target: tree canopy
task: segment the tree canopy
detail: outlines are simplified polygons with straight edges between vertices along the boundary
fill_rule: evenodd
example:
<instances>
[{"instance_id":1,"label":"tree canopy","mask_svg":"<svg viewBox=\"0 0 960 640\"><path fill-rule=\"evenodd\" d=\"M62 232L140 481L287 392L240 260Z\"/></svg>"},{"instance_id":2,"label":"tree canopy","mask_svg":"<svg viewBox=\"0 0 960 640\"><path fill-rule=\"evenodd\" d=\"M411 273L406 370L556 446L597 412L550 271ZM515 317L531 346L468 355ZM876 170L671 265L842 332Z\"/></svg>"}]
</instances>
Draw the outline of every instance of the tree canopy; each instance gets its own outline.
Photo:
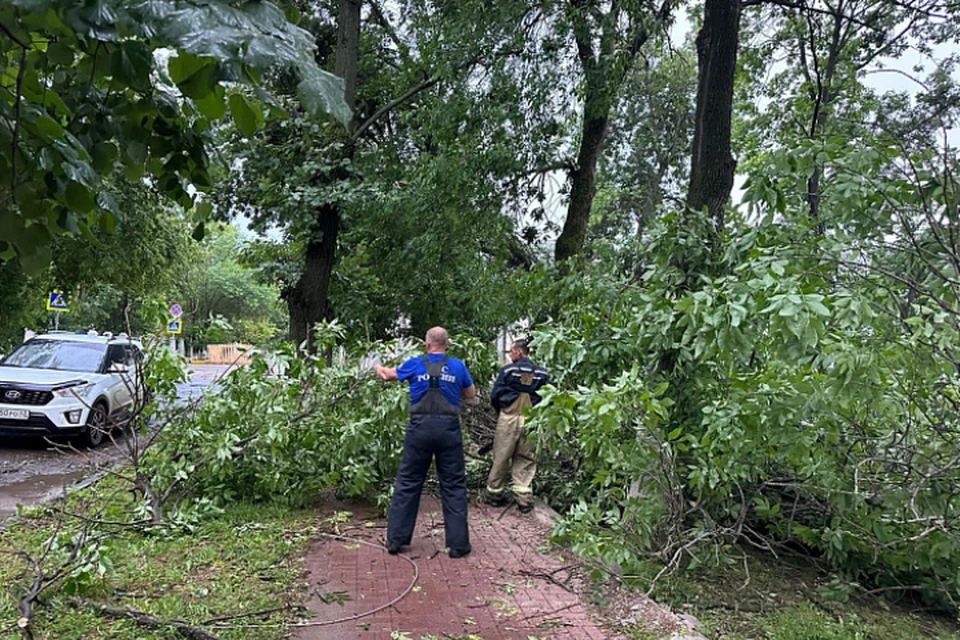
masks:
<instances>
[{"instance_id":1,"label":"tree canopy","mask_svg":"<svg viewBox=\"0 0 960 640\"><path fill-rule=\"evenodd\" d=\"M282 10L268 2L225 3L214 0L186 4L163 0L136 2L110 1L86 4L55 0L5 2L0 8L0 216L0 259L16 259L29 271L36 272L50 261L50 249L55 233L85 234L97 222L109 230L124 213L101 179L117 170L131 182L147 175L159 191L187 210L199 202L196 194L210 189L208 130L229 111L239 127L251 134L262 118L261 108L240 94L227 95L227 86L237 83L259 86L264 75L286 70L298 79L297 92L306 110L331 112L345 122L350 115L342 97L342 86L333 75L319 68L312 54L316 46L311 35L290 23Z\"/></svg>"}]
</instances>

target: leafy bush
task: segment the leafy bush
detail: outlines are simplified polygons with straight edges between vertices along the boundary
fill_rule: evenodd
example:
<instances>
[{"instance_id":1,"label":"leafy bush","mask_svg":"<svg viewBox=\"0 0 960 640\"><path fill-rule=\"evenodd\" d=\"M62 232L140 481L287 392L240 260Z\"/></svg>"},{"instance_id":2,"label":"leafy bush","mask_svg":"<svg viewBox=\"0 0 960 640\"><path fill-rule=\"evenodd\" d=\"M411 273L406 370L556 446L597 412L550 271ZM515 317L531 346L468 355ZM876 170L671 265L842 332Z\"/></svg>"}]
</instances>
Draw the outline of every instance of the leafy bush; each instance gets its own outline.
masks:
<instances>
[{"instance_id":1,"label":"leafy bush","mask_svg":"<svg viewBox=\"0 0 960 640\"><path fill-rule=\"evenodd\" d=\"M153 454L145 460L158 492L183 497L195 505L203 498L213 503L266 501L296 505L308 504L322 491L334 487L344 497L374 499L386 505L390 483L398 468L408 414L408 396L406 384L383 385L366 359L375 353L392 354L391 360L406 357L416 350L410 342L353 344L350 351L339 352L345 333L341 325L332 324L317 328L318 353L341 357L297 355L290 344L276 351L258 353L250 366L234 371L208 393L196 411L181 413L167 426ZM468 360L477 376L491 376L493 369L492 347L470 338L454 338L451 352Z\"/></svg>"},{"instance_id":2,"label":"leafy bush","mask_svg":"<svg viewBox=\"0 0 960 640\"><path fill-rule=\"evenodd\" d=\"M858 272L837 259L850 249L839 236L796 241L797 228L769 217L751 226L739 220L721 251L712 249L690 220L666 219L652 234L642 281L596 270L577 282L559 281L546 297L564 300L558 319L540 326L534 340L536 355L554 374L555 384L530 422L547 466L538 485L569 510L557 533L580 550L628 568L655 554L669 564L700 555L698 543L745 541L771 549L784 545L814 553L829 569L881 590L918 589L934 603L951 605L960 592L956 489L960 480L957 405L960 375L949 355L956 346L955 318L922 296L909 296L889 278L883 282L867 261Z\"/></svg>"}]
</instances>

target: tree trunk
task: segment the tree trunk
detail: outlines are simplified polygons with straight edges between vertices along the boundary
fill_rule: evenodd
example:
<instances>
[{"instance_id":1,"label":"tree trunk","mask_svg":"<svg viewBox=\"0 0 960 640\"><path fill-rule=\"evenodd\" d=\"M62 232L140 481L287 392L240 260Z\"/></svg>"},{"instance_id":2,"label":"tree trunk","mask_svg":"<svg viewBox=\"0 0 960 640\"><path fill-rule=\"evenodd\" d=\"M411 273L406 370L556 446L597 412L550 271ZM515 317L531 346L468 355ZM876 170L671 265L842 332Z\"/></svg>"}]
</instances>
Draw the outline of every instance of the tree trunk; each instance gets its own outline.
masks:
<instances>
[{"instance_id":1,"label":"tree trunk","mask_svg":"<svg viewBox=\"0 0 960 640\"><path fill-rule=\"evenodd\" d=\"M822 236L825 232L825 226L820 217L820 202L822 195L821 183L822 167L818 162L808 180L808 189L807 198L809 209L809 217L815 228L815 232L817 236Z\"/></svg>"},{"instance_id":2,"label":"tree trunk","mask_svg":"<svg viewBox=\"0 0 960 640\"><path fill-rule=\"evenodd\" d=\"M696 39L698 59L698 83L691 164L691 171L687 199L688 211L700 211L706 209L713 223L713 241L722 233L724 222L724 208L732 192L736 163L732 156L731 143L734 80L736 68L741 0L705 0L703 25ZM675 349L667 349L659 355L658 372L680 376L674 381L677 409L674 419L679 425L691 419L684 383L686 378L685 373L677 371L679 352ZM680 287L686 289L703 267L689 259L688 255L676 255L672 258L687 277Z\"/></svg>"},{"instance_id":3,"label":"tree trunk","mask_svg":"<svg viewBox=\"0 0 960 640\"><path fill-rule=\"evenodd\" d=\"M339 0L338 31L337 45L335 55L335 74L344 79L345 87L345 103L355 112L358 71L361 10L362 0ZM355 116L347 127L352 131L355 126Z\"/></svg>"},{"instance_id":4,"label":"tree trunk","mask_svg":"<svg viewBox=\"0 0 960 640\"><path fill-rule=\"evenodd\" d=\"M706 209L714 222L717 234L724 229L724 208L732 191L736 164L731 151L732 107L737 56L741 0L706 0L703 25L696 39L699 73L690 181L687 202L688 208L698 211Z\"/></svg>"},{"instance_id":5,"label":"tree trunk","mask_svg":"<svg viewBox=\"0 0 960 640\"><path fill-rule=\"evenodd\" d=\"M828 111L832 104L834 97L831 86L835 67L840 52L836 49L831 49L821 93L817 98L815 105L815 114L811 132L811 138L816 139L823 136L826 129L828 117ZM817 162L808 180L808 191L807 198L811 222L815 225L815 231L818 236L822 236L826 230L820 214L820 205L822 194L821 180L823 173L823 165Z\"/></svg>"},{"instance_id":6,"label":"tree trunk","mask_svg":"<svg viewBox=\"0 0 960 640\"><path fill-rule=\"evenodd\" d=\"M822 136L826 128L828 113L835 96L832 87L834 75L842 52L849 40L852 25L846 23L842 1L836 7L832 16L833 21L827 59L822 75L817 60L817 50L813 27L815 21L813 16L807 15L807 28L810 34L799 39L799 48L801 68L809 86L809 92L813 110L813 116L809 133L811 140ZM807 198L810 220L814 224L817 235L823 235L825 228L820 216L823 166L817 161L807 183ZM809 59L812 63L812 70L808 62L806 47L810 46Z\"/></svg>"},{"instance_id":7,"label":"tree trunk","mask_svg":"<svg viewBox=\"0 0 960 640\"><path fill-rule=\"evenodd\" d=\"M334 203L318 207L311 236L306 245L304 268L299 280L287 296L291 337L297 345L305 344L306 350L312 351L314 328L317 323L332 319L334 315L329 300L330 285L336 258L338 238L341 224L340 204ZM345 80L345 101L351 110L355 110L356 101L361 9L362 0L339 0L338 33L336 50L335 73ZM348 180L351 176L341 168L333 176L321 175L314 178L319 182L333 180ZM345 159L353 159L354 147L352 140L346 139L341 156ZM352 132L356 126L355 116L348 125L348 132Z\"/></svg>"},{"instance_id":8,"label":"tree trunk","mask_svg":"<svg viewBox=\"0 0 960 640\"><path fill-rule=\"evenodd\" d=\"M596 191L596 171L599 157L606 134L609 120L609 105L605 108L597 108L590 104L591 97L588 95L582 129L582 134L576 169L571 174L572 185L570 200L563 229L557 241L555 249L555 261L559 263L578 254L582 251L586 238L592 206Z\"/></svg>"},{"instance_id":9,"label":"tree trunk","mask_svg":"<svg viewBox=\"0 0 960 640\"><path fill-rule=\"evenodd\" d=\"M328 297L336 255L337 242L340 225L340 214L338 206L334 204L320 208L314 238L306 245L304 268L300 278L287 297L290 320L290 334L296 345L300 345L306 342L305 349L310 352L313 348L313 336L315 324L332 318L333 314Z\"/></svg>"},{"instance_id":10,"label":"tree trunk","mask_svg":"<svg viewBox=\"0 0 960 640\"><path fill-rule=\"evenodd\" d=\"M588 10L584 4L576 1L571 3L575 18L572 24L572 31L585 80L584 114L576 169L571 172L571 195L564 226L555 246L555 261L560 263L581 253L585 243L593 201L596 193L596 177L597 165L607 132L610 115L618 93L637 54L654 32L668 23L675 0L664 0L657 12L643 20L633 17L635 23L629 34L620 33L620 21L629 20L626 8L613 1L596 34L581 12Z\"/></svg>"}]
</instances>

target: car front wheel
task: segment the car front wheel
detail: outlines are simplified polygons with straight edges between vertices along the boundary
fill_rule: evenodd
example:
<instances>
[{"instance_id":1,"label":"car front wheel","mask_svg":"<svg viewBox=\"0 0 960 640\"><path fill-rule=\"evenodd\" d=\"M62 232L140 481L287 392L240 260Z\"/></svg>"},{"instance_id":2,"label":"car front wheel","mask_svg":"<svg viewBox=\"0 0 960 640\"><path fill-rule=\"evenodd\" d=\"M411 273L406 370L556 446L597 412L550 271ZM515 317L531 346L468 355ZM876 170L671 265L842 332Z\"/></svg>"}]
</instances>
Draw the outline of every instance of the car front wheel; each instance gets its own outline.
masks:
<instances>
[{"instance_id":1,"label":"car front wheel","mask_svg":"<svg viewBox=\"0 0 960 640\"><path fill-rule=\"evenodd\" d=\"M88 447L93 448L98 446L102 443L108 427L106 407L102 402L97 402L91 409L89 413L84 431L81 437L82 443Z\"/></svg>"}]
</instances>

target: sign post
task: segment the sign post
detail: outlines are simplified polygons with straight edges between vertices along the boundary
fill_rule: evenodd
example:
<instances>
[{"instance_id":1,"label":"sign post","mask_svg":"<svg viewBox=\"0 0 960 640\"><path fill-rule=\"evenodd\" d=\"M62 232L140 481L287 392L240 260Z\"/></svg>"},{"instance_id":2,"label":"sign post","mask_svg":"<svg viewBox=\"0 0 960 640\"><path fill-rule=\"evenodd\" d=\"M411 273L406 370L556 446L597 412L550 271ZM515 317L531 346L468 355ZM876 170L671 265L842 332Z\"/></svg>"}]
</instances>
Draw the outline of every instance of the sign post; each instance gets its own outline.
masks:
<instances>
[{"instance_id":1,"label":"sign post","mask_svg":"<svg viewBox=\"0 0 960 640\"><path fill-rule=\"evenodd\" d=\"M68 300L65 294L61 291L51 291L47 297L46 306L47 311L54 312L54 318L55 330L59 330L59 318L61 313L69 313L70 311Z\"/></svg>"},{"instance_id":2,"label":"sign post","mask_svg":"<svg viewBox=\"0 0 960 640\"><path fill-rule=\"evenodd\" d=\"M170 345L172 350L177 352L177 335L182 334L183 324L181 318L183 311L182 305L178 303L172 303L169 308L169 312L171 316L171 320L167 324L167 333L170 337Z\"/></svg>"}]
</instances>

